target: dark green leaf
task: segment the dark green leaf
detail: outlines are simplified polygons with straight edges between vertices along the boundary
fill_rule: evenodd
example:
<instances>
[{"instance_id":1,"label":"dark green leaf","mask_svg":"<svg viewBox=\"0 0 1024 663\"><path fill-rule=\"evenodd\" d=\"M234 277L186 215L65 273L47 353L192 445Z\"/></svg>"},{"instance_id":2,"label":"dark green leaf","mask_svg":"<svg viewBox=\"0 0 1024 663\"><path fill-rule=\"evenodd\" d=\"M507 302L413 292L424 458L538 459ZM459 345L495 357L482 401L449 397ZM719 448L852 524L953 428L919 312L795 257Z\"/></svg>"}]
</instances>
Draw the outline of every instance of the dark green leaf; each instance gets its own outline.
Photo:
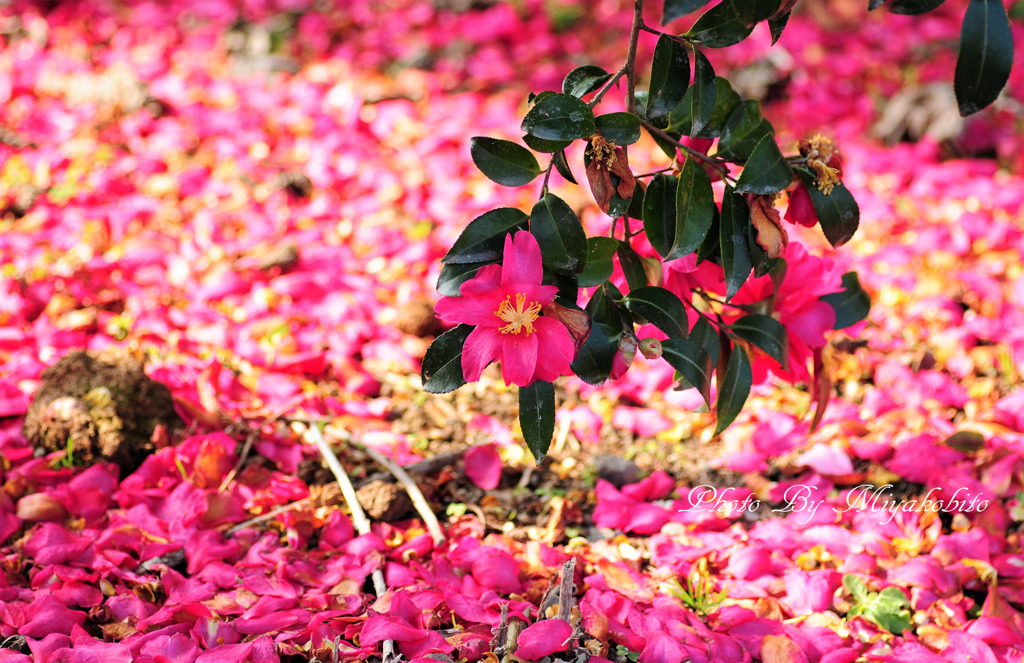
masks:
<instances>
[{"instance_id":1,"label":"dark green leaf","mask_svg":"<svg viewBox=\"0 0 1024 663\"><path fill-rule=\"evenodd\" d=\"M967 116L977 112L995 101L1008 80L1013 63L1013 38L1003 0L971 0L962 25L960 48L954 75L954 88L961 116Z\"/></svg>"},{"instance_id":2,"label":"dark green leaf","mask_svg":"<svg viewBox=\"0 0 1024 663\"><path fill-rule=\"evenodd\" d=\"M536 237L540 246L544 266L557 273L574 274L583 268L587 255L587 237L580 221L570 206L554 194L548 193L536 203L531 213L530 230Z\"/></svg>"},{"instance_id":3,"label":"dark green leaf","mask_svg":"<svg viewBox=\"0 0 1024 663\"><path fill-rule=\"evenodd\" d=\"M772 16L779 8L780 0L737 0L734 4L737 14L742 21L751 26Z\"/></svg>"},{"instance_id":4,"label":"dark green leaf","mask_svg":"<svg viewBox=\"0 0 1024 663\"><path fill-rule=\"evenodd\" d=\"M883 5L887 0L869 0L868 9L870 11L874 10Z\"/></svg>"},{"instance_id":5,"label":"dark green leaf","mask_svg":"<svg viewBox=\"0 0 1024 663\"><path fill-rule=\"evenodd\" d=\"M640 119L635 114L627 112L617 112L596 116L595 123L598 132L606 139L614 142L619 146L632 144L638 141L641 135L640 126Z\"/></svg>"},{"instance_id":6,"label":"dark green leaf","mask_svg":"<svg viewBox=\"0 0 1024 663\"><path fill-rule=\"evenodd\" d=\"M699 344L687 339L675 338L662 341L663 357L682 377L686 386L697 388L700 394L710 408L710 383L713 364L706 350Z\"/></svg>"},{"instance_id":7,"label":"dark green leaf","mask_svg":"<svg viewBox=\"0 0 1024 663\"><path fill-rule=\"evenodd\" d=\"M643 201L645 193L644 189L640 185L640 181L635 184L633 196L630 199L630 203L626 213L631 218L643 221Z\"/></svg>"},{"instance_id":8,"label":"dark green leaf","mask_svg":"<svg viewBox=\"0 0 1024 663\"><path fill-rule=\"evenodd\" d=\"M455 264L496 262L502 260L505 236L511 232L526 228L528 218L526 214L516 208L498 208L485 213L471 221L442 260L446 264Z\"/></svg>"},{"instance_id":9,"label":"dark green leaf","mask_svg":"<svg viewBox=\"0 0 1024 663\"><path fill-rule=\"evenodd\" d=\"M538 465L542 462L550 446L554 434L555 414L555 391L552 383L538 380L529 386L519 388L519 404L520 408L519 417L521 429L525 440Z\"/></svg>"},{"instance_id":10,"label":"dark green leaf","mask_svg":"<svg viewBox=\"0 0 1024 663\"><path fill-rule=\"evenodd\" d=\"M739 193L762 195L772 194L783 190L793 182L793 171L778 146L773 133L767 133L757 144L746 163L742 172L736 183L735 190Z\"/></svg>"},{"instance_id":11,"label":"dark green leaf","mask_svg":"<svg viewBox=\"0 0 1024 663\"><path fill-rule=\"evenodd\" d=\"M527 146L538 152L547 153L557 153L562 151L573 142L570 140L549 140L538 138L530 134L524 134L523 139Z\"/></svg>"},{"instance_id":12,"label":"dark green leaf","mask_svg":"<svg viewBox=\"0 0 1024 663\"><path fill-rule=\"evenodd\" d=\"M722 258L720 238L721 232L721 215L718 206L714 205L712 223L705 239L697 250L698 264L708 260L716 264L722 265Z\"/></svg>"},{"instance_id":13,"label":"dark green leaf","mask_svg":"<svg viewBox=\"0 0 1024 663\"><path fill-rule=\"evenodd\" d=\"M514 187L525 185L534 179L541 171L539 164L531 152L525 148L510 141L487 137L473 137L471 141L471 157L481 172L493 181L504 186Z\"/></svg>"},{"instance_id":14,"label":"dark green leaf","mask_svg":"<svg viewBox=\"0 0 1024 663\"><path fill-rule=\"evenodd\" d=\"M620 241L606 237L588 237L587 242L588 249L586 263L583 270L578 276L578 287L590 287L600 285L609 279L614 269L614 257Z\"/></svg>"},{"instance_id":15,"label":"dark green leaf","mask_svg":"<svg viewBox=\"0 0 1024 663\"><path fill-rule=\"evenodd\" d=\"M593 114L588 105L572 95L564 94L554 94L537 101L524 118L522 125L522 130L538 138L549 140L572 140L589 137L596 132Z\"/></svg>"},{"instance_id":16,"label":"dark green leaf","mask_svg":"<svg viewBox=\"0 0 1024 663\"><path fill-rule=\"evenodd\" d=\"M748 229L748 246L755 278L763 276L770 271L775 261L768 257L767 252L757 242L757 232L752 222Z\"/></svg>"},{"instance_id":17,"label":"dark green leaf","mask_svg":"<svg viewBox=\"0 0 1024 663\"><path fill-rule=\"evenodd\" d=\"M612 75L596 65L584 65L572 70L565 78L562 85L562 92L579 98L599 89Z\"/></svg>"},{"instance_id":18,"label":"dark green leaf","mask_svg":"<svg viewBox=\"0 0 1024 663\"><path fill-rule=\"evenodd\" d=\"M662 25L666 25L672 21L693 12L707 4L711 0L665 0Z\"/></svg>"},{"instance_id":19,"label":"dark green leaf","mask_svg":"<svg viewBox=\"0 0 1024 663\"><path fill-rule=\"evenodd\" d=\"M683 303L675 294L663 288L655 286L649 286L631 291L625 298L625 305L629 310L653 324L671 338L685 338L688 334L688 323Z\"/></svg>"},{"instance_id":20,"label":"dark green leaf","mask_svg":"<svg viewBox=\"0 0 1024 663\"><path fill-rule=\"evenodd\" d=\"M688 255L697 250L704 241L712 225L716 208L711 181L706 171L692 158L687 158L681 170L676 193L675 209L676 213L675 226L676 230L673 255L679 257Z\"/></svg>"},{"instance_id":21,"label":"dark green leaf","mask_svg":"<svg viewBox=\"0 0 1024 663\"><path fill-rule=\"evenodd\" d=\"M727 288L727 300L732 298L749 277L752 267L748 243L748 227L751 223L749 209L743 195L734 193L731 187L727 186L723 197L721 219L720 237L722 256L722 265L724 269Z\"/></svg>"},{"instance_id":22,"label":"dark green leaf","mask_svg":"<svg viewBox=\"0 0 1024 663\"><path fill-rule=\"evenodd\" d=\"M618 334L624 329L623 315L619 311L619 303L623 298L622 294L612 283L608 282L597 289L585 308L586 312L593 318L595 322L615 330Z\"/></svg>"},{"instance_id":23,"label":"dark green leaf","mask_svg":"<svg viewBox=\"0 0 1024 663\"><path fill-rule=\"evenodd\" d=\"M448 393L458 388L466 383L461 362L462 352L465 342L474 327L466 324L461 324L436 338L427 349L422 364L422 372L423 390L432 393Z\"/></svg>"},{"instance_id":24,"label":"dark green leaf","mask_svg":"<svg viewBox=\"0 0 1024 663\"><path fill-rule=\"evenodd\" d=\"M752 371L750 363L745 351L740 347L735 347L731 353L724 376L719 374L718 400L716 410L718 419L714 435L718 435L733 422L741 410L749 395L752 384Z\"/></svg>"},{"instance_id":25,"label":"dark green leaf","mask_svg":"<svg viewBox=\"0 0 1024 663\"><path fill-rule=\"evenodd\" d=\"M613 344L606 336L600 324L595 324L575 359L571 364L572 371L582 380L593 385L598 385L606 381L610 373L617 343Z\"/></svg>"},{"instance_id":26,"label":"dark green leaf","mask_svg":"<svg viewBox=\"0 0 1024 663\"><path fill-rule=\"evenodd\" d=\"M663 34L659 38L654 52L648 101L646 111L647 118L662 117L672 111L681 101L689 85L690 77L689 59L684 46L670 36Z\"/></svg>"},{"instance_id":27,"label":"dark green leaf","mask_svg":"<svg viewBox=\"0 0 1024 663\"><path fill-rule=\"evenodd\" d=\"M694 325L690 332L689 340L701 346L708 354L711 366L717 365L721 345L718 331L714 327L705 317L701 316Z\"/></svg>"},{"instance_id":28,"label":"dark green leaf","mask_svg":"<svg viewBox=\"0 0 1024 663\"><path fill-rule=\"evenodd\" d=\"M460 289L462 284L472 278L483 265L492 263L479 263L466 263L444 264L439 275L436 287L438 293L444 296L453 297L462 295Z\"/></svg>"},{"instance_id":29,"label":"dark green leaf","mask_svg":"<svg viewBox=\"0 0 1024 663\"><path fill-rule=\"evenodd\" d=\"M975 431L961 430L954 433L945 439L942 444L962 453L975 453L985 448L985 438L982 434Z\"/></svg>"},{"instance_id":30,"label":"dark green leaf","mask_svg":"<svg viewBox=\"0 0 1024 663\"><path fill-rule=\"evenodd\" d=\"M627 243L623 242L618 245L616 253L625 276L630 290L635 290L647 286L649 282L646 271L644 268L642 258Z\"/></svg>"},{"instance_id":31,"label":"dark green leaf","mask_svg":"<svg viewBox=\"0 0 1024 663\"><path fill-rule=\"evenodd\" d=\"M925 13L933 10L939 7L945 0L894 0L888 10L895 14L914 15Z\"/></svg>"},{"instance_id":32,"label":"dark green leaf","mask_svg":"<svg viewBox=\"0 0 1024 663\"><path fill-rule=\"evenodd\" d=\"M694 78L693 82L690 108L692 124L688 133L692 136L698 135L708 124L715 106L717 87L717 82L714 70L708 58L699 50L695 50Z\"/></svg>"},{"instance_id":33,"label":"dark green leaf","mask_svg":"<svg viewBox=\"0 0 1024 663\"><path fill-rule=\"evenodd\" d=\"M643 217L644 229L650 243L661 256L667 259L673 259L681 256L673 255L676 233L676 190L678 182L677 178L660 172L651 179L645 194L643 204Z\"/></svg>"},{"instance_id":34,"label":"dark green leaf","mask_svg":"<svg viewBox=\"0 0 1024 663\"><path fill-rule=\"evenodd\" d=\"M785 14L768 19L768 23L772 40L771 43L773 45L777 42L786 26L791 15L791 12L786 12Z\"/></svg>"},{"instance_id":35,"label":"dark green leaf","mask_svg":"<svg viewBox=\"0 0 1024 663\"><path fill-rule=\"evenodd\" d=\"M559 174L568 181L573 184L578 184L570 169L563 150L553 155L552 161Z\"/></svg>"},{"instance_id":36,"label":"dark green leaf","mask_svg":"<svg viewBox=\"0 0 1024 663\"><path fill-rule=\"evenodd\" d=\"M768 315L752 314L742 317L728 326L734 334L758 347L784 367L788 366L787 358L788 350L788 335L785 328L779 321Z\"/></svg>"},{"instance_id":37,"label":"dark green leaf","mask_svg":"<svg viewBox=\"0 0 1024 663\"><path fill-rule=\"evenodd\" d=\"M757 145L766 134L773 133L773 129L771 125L762 115L759 102L755 100L747 100L742 102L733 109L723 127L718 147L718 156L730 160L742 162L747 160Z\"/></svg>"},{"instance_id":38,"label":"dark green leaf","mask_svg":"<svg viewBox=\"0 0 1024 663\"><path fill-rule=\"evenodd\" d=\"M803 168L796 168L809 192L812 203L824 234L833 247L837 247L847 242L854 234L859 226L859 207L849 190L841 183L835 185L830 194L826 195L815 186L816 175L810 171Z\"/></svg>"},{"instance_id":39,"label":"dark green leaf","mask_svg":"<svg viewBox=\"0 0 1024 663\"><path fill-rule=\"evenodd\" d=\"M842 277L843 291L822 296L821 300L829 304L835 310L836 320L833 329L843 329L849 327L866 318L870 311L870 298L861 286L856 272L846 272Z\"/></svg>"},{"instance_id":40,"label":"dark green leaf","mask_svg":"<svg viewBox=\"0 0 1024 663\"><path fill-rule=\"evenodd\" d=\"M716 75L716 87L714 107L706 126L699 132L694 132L695 137L713 138L721 135L728 119L732 113L742 102L742 98L732 87L728 80Z\"/></svg>"},{"instance_id":41,"label":"dark green leaf","mask_svg":"<svg viewBox=\"0 0 1024 663\"><path fill-rule=\"evenodd\" d=\"M712 48L722 48L734 45L745 39L753 31L753 25L748 25L741 17L733 0L724 0L706 12L697 20L686 35L699 41L702 45ZM750 0L735 0L741 4Z\"/></svg>"}]
</instances>

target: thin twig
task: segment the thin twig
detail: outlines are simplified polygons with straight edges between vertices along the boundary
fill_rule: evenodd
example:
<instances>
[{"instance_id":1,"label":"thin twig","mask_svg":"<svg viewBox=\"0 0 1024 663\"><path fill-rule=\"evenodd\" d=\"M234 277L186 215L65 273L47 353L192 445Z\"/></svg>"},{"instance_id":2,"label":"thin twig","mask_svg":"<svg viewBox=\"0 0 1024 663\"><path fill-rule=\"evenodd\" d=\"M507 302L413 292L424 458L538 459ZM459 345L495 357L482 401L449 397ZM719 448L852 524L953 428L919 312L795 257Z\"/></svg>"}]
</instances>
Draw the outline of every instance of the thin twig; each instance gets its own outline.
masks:
<instances>
[{"instance_id":1,"label":"thin twig","mask_svg":"<svg viewBox=\"0 0 1024 663\"><path fill-rule=\"evenodd\" d=\"M435 545L441 544L446 538L444 533L435 515L418 486L404 469L368 445L362 445L365 452L378 463L382 465L403 485L431 535Z\"/></svg>"},{"instance_id":2,"label":"thin twig","mask_svg":"<svg viewBox=\"0 0 1024 663\"><path fill-rule=\"evenodd\" d=\"M308 436L316 445L328 466L334 475L349 507L356 530L362 535L369 534L371 527L370 522L367 518L358 500L356 492L346 471L333 451L322 435L318 426L314 425L307 427ZM382 571L377 569L372 572L372 578L376 595L380 597L386 593L387 589ZM396 659L395 644L393 640L388 639L383 641L383 657L384 663L388 663Z\"/></svg>"},{"instance_id":3,"label":"thin twig","mask_svg":"<svg viewBox=\"0 0 1024 663\"><path fill-rule=\"evenodd\" d=\"M728 170L716 159L700 152L674 138L645 120L641 119L641 124L652 134L671 144L686 153L687 155L712 166L719 172L723 179L730 181L735 181L729 174Z\"/></svg>"},{"instance_id":4,"label":"thin twig","mask_svg":"<svg viewBox=\"0 0 1024 663\"><path fill-rule=\"evenodd\" d=\"M640 30L643 25L643 0L635 0L633 17L626 59L623 67L627 81L627 97L626 101L627 111L634 114L636 110L635 91L635 66L638 38Z\"/></svg>"},{"instance_id":5,"label":"thin twig","mask_svg":"<svg viewBox=\"0 0 1024 663\"><path fill-rule=\"evenodd\" d=\"M576 557L571 557L563 563L561 573L559 589L558 612L557 618L570 624L571 611L575 601L574 588L574 574L576 561Z\"/></svg>"}]
</instances>

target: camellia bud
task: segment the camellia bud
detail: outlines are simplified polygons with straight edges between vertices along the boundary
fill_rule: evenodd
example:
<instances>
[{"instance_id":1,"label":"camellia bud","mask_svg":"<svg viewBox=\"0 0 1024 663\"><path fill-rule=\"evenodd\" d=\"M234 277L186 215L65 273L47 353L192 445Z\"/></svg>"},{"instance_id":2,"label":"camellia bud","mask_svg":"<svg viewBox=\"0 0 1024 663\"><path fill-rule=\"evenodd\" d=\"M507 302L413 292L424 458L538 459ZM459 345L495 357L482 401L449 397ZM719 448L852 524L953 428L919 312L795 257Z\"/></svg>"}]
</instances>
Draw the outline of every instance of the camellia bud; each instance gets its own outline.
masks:
<instances>
[{"instance_id":1,"label":"camellia bud","mask_svg":"<svg viewBox=\"0 0 1024 663\"><path fill-rule=\"evenodd\" d=\"M639 344L640 351L646 359L651 360L660 358L663 353L663 349L661 341L657 339L649 337L641 340Z\"/></svg>"},{"instance_id":2,"label":"camellia bud","mask_svg":"<svg viewBox=\"0 0 1024 663\"><path fill-rule=\"evenodd\" d=\"M613 363L610 375L610 379L619 379L627 372L632 363L636 353L638 345L636 337L631 334L624 334L621 338L619 342L618 348L613 358Z\"/></svg>"}]
</instances>

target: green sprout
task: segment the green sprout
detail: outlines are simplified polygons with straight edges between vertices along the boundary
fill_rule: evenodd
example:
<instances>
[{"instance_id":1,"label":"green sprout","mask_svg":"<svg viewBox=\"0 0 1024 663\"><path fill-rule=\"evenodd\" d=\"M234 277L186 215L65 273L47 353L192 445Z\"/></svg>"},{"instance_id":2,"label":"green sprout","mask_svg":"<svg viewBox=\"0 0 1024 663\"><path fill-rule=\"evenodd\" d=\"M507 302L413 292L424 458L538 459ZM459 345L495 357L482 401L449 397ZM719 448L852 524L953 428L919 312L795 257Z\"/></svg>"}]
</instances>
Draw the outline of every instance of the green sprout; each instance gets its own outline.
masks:
<instances>
[{"instance_id":1,"label":"green sprout","mask_svg":"<svg viewBox=\"0 0 1024 663\"><path fill-rule=\"evenodd\" d=\"M731 587L724 588L720 591L716 591L716 582L708 573L706 563L697 562L686 579L685 585L674 579L669 586L669 592L678 598L688 607L696 613L703 616L708 616L723 603L728 596Z\"/></svg>"},{"instance_id":2,"label":"green sprout","mask_svg":"<svg viewBox=\"0 0 1024 663\"><path fill-rule=\"evenodd\" d=\"M908 599L903 591L894 586L887 587L880 592L868 592L863 582L854 575L845 574L842 581L844 587L852 596L854 604L847 614L847 619L860 615L882 628L896 635L902 635L904 630L911 630L911 622Z\"/></svg>"}]
</instances>

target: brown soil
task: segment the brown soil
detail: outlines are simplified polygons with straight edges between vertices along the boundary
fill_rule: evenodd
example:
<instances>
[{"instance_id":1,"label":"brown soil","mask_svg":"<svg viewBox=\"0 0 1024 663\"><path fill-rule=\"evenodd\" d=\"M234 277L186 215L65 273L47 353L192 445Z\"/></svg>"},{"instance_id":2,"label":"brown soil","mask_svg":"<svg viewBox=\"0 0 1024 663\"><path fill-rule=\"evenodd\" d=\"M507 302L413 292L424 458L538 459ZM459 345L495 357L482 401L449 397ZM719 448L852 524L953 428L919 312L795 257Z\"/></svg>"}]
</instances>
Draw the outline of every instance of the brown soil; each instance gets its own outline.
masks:
<instances>
[{"instance_id":1,"label":"brown soil","mask_svg":"<svg viewBox=\"0 0 1024 663\"><path fill-rule=\"evenodd\" d=\"M149 378L145 373L141 361L124 351L114 350L101 353L73 351L42 373L42 383L26 416L23 433L31 443L47 452L68 451L76 464L91 464L101 461L110 461L119 465L125 475L133 471L154 448L153 435L158 426L170 430L181 426L181 422L174 410L170 393L166 386Z\"/></svg>"}]
</instances>

